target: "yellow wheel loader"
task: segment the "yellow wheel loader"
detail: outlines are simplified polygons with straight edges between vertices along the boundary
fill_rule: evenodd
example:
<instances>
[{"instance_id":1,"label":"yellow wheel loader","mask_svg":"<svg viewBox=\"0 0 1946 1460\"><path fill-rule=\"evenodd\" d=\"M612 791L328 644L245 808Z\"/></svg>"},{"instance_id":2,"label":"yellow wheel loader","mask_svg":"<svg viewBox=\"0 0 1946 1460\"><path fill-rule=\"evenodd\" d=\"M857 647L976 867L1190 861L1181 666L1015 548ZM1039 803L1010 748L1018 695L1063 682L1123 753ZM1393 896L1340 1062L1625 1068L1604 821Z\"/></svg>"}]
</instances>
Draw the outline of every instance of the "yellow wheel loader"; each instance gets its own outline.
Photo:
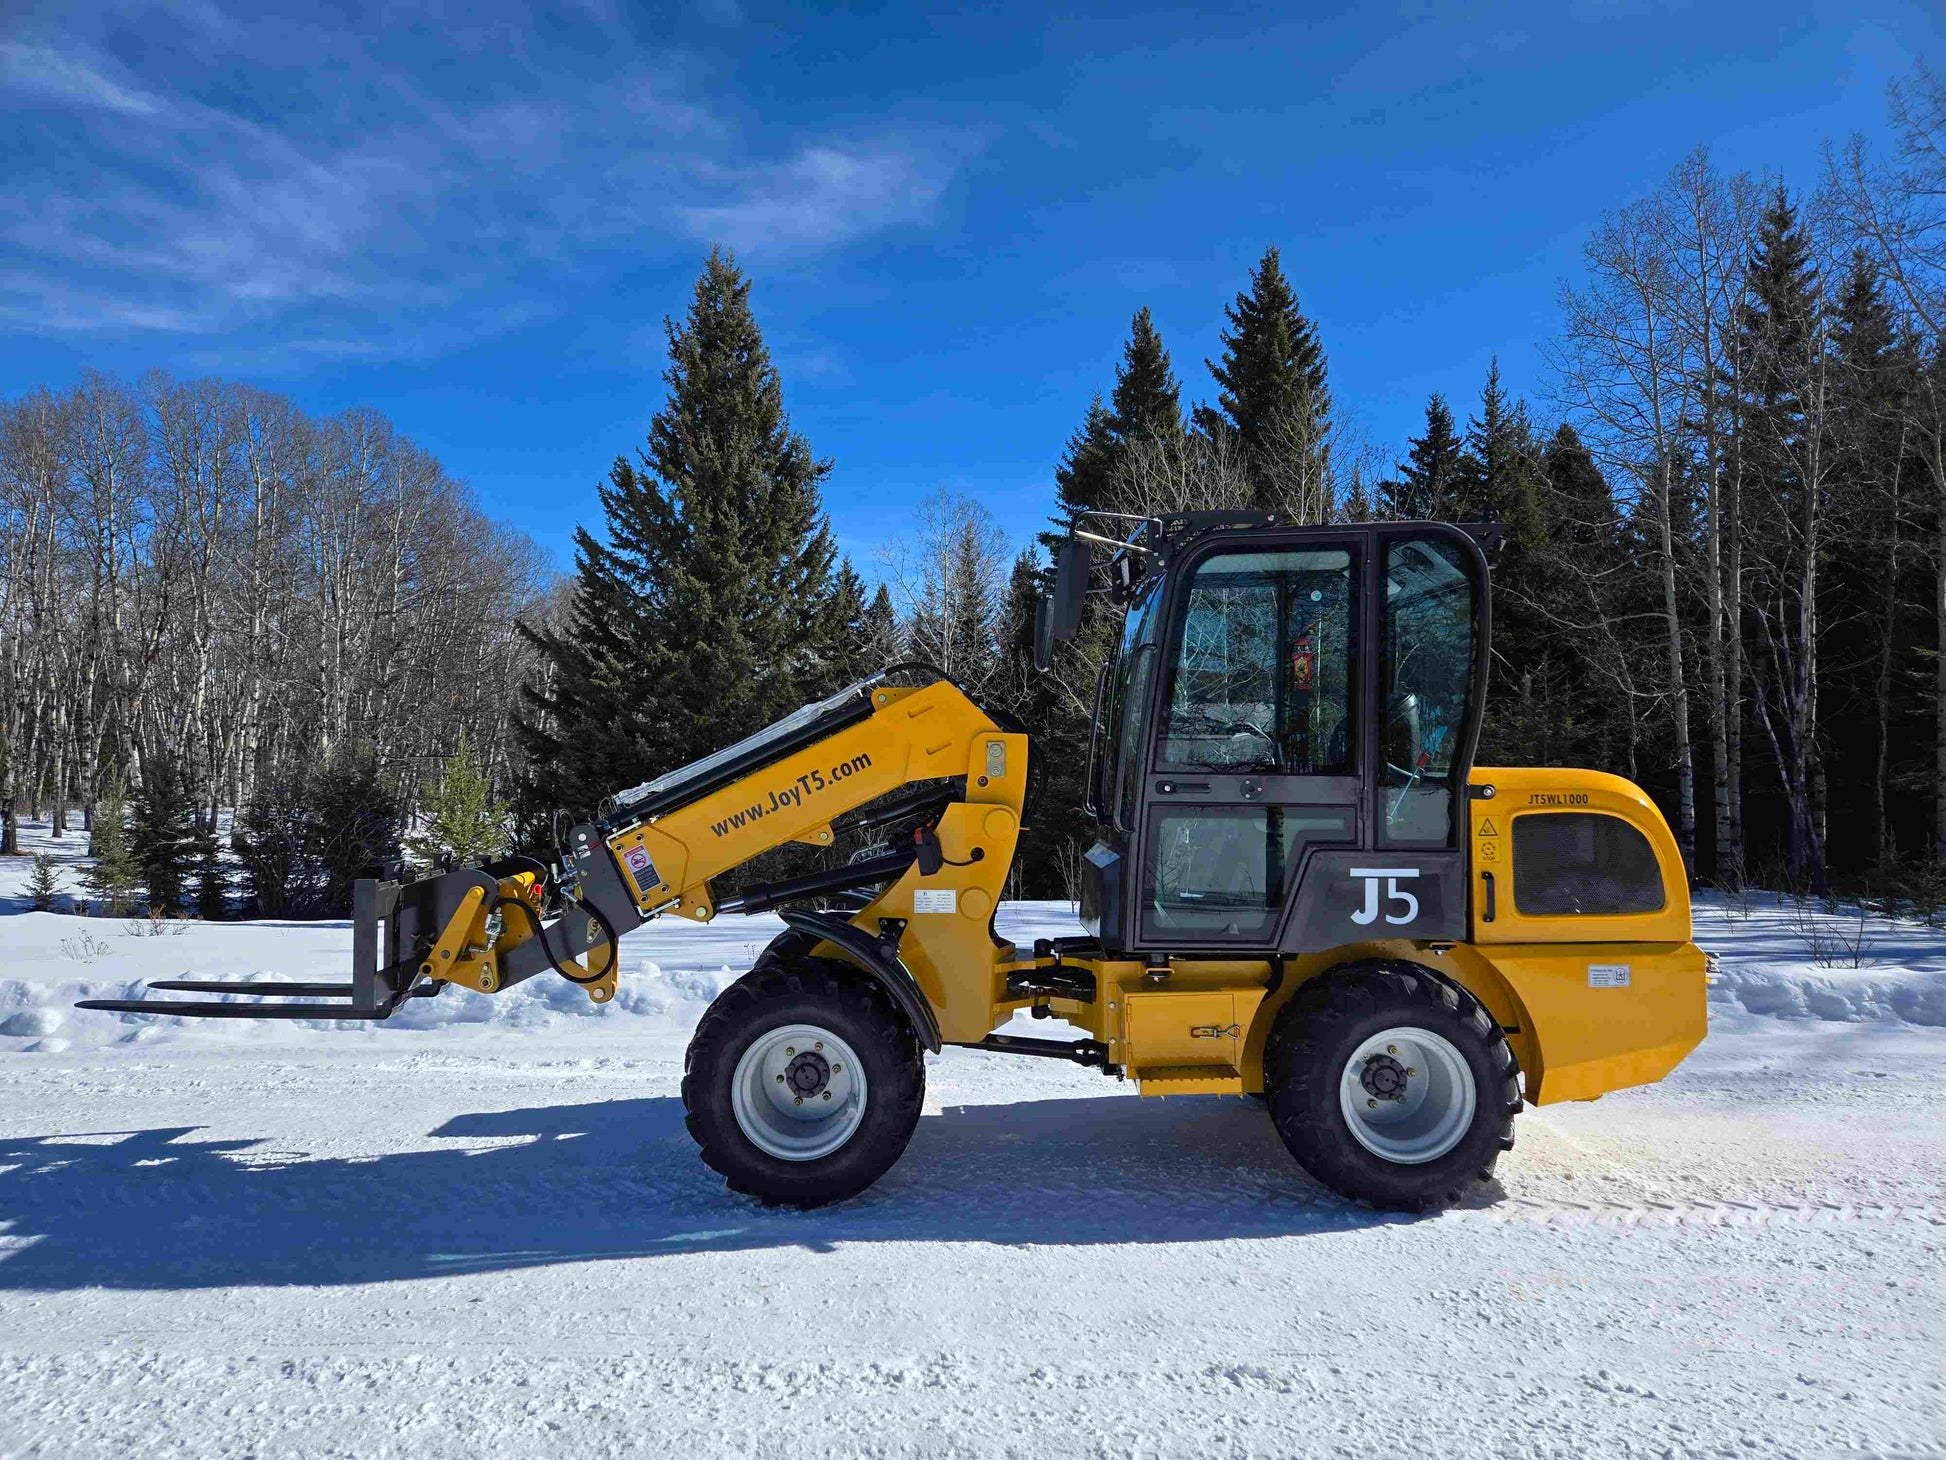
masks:
<instances>
[{"instance_id":1,"label":"yellow wheel loader","mask_svg":"<svg viewBox=\"0 0 1946 1460\"><path fill-rule=\"evenodd\" d=\"M1089 593L1122 615L1119 641L1096 686L1078 936L1009 943L992 923L1026 818L1083 815L1034 803L1035 752L1022 728L936 671L906 666L860 682L724 750L613 796L599 819L573 828L554 868L522 859L355 887L354 973L349 984L156 983L169 992L287 995L284 1002L91 1001L83 1007L168 1015L377 1019L450 986L491 994L542 973L572 978L598 1004L614 997L617 939L650 918L702 921L778 909L787 928L700 1020L687 1054L682 1096L704 1160L741 1193L808 1208L862 1192L900 1157L920 1117L927 1055L947 1045L1071 1061L1135 1083L1143 1095L1258 1095L1299 1165L1340 1194L1381 1207L1414 1210L1450 1201L1492 1172L1524 1101L1584 1100L1666 1075L1705 1034L1705 956L1692 941L1687 883L1678 848L1656 806L1630 782L1594 771L1474 767L1489 658L1491 529L1427 523L1291 526L1274 514L1228 512L1131 519L1103 532L1079 525L1062 547L1035 626L1039 667L1078 630ZM739 870L787 843L834 853L866 831L879 849L801 876L767 879ZM1032 1038L998 1031L1020 1013L1063 1021L1082 1038Z\"/></svg>"}]
</instances>

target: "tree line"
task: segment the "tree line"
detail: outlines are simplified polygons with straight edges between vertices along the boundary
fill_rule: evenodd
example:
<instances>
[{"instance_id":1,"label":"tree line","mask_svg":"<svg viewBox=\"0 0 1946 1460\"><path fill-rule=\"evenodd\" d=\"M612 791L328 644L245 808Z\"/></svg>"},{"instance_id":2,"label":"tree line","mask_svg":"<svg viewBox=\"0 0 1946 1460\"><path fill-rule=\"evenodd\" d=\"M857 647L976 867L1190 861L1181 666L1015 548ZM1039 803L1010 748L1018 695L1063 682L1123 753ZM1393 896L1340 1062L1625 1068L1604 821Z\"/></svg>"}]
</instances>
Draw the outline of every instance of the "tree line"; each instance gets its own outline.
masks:
<instances>
[{"instance_id":1,"label":"tree line","mask_svg":"<svg viewBox=\"0 0 1946 1460\"><path fill-rule=\"evenodd\" d=\"M616 459L600 491L605 528L577 531L573 577L553 594L532 547L482 519L456 483L369 412L310 422L275 396L154 376L135 391L98 377L6 406L6 682L10 690L1 797L56 807L178 779L191 788L191 832L235 804L257 845L300 848L317 904L331 901L354 851L320 840L321 774L358 776L353 802L384 799L384 842L415 808L469 807L447 849L502 824L541 850L555 808L590 814L613 792L711 752L862 675L907 658L935 664L1033 732L1046 790L1016 870L1016 896L1068 892L1085 838L1083 777L1094 685L1116 627L1098 606L1046 677L1031 671L1031 614L1053 544L1080 514L1255 507L1299 523L1430 518L1504 523L1483 763L1588 765L1630 776L1663 803L1696 878L1719 885L1864 886L1937 897L1946 835L1946 88L1923 68L1893 94L1893 150L1830 149L1809 191L1721 170L1699 149L1652 192L1601 220L1560 294L1562 323L1536 400L1514 399L1494 366L1461 410L1436 394L1402 453L1374 441L1333 395L1325 340L1270 247L1223 311L1205 400L1187 398L1151 310L1136 310L1116 368L1053 464L1050 530L1016 553L977 500L943 490L914 504L911 529L863 572L837 550L821 500L832 467L793 426L736 260L712 252L683 315L667 322L666 396L641 449Z\"/></svg>"},{"instance_id":2,"label":"tree line","mask_svg":"<svg viewBox=\"0 0 1946 1460\"><path fill-rule=\"evenodd\" d=\"M1828 152L1811 192L1718 169L1699 148L1653 192L1601 220L1561 295L1562 333L1546 345L1547 392L1537 404L1511 399L1493 366L1464 427L1440 394L1427 401L1422 429L1392 468L1333 403L1321 337L1269 249L1225 315L1221 358L1206 364L1217 398L1185 410L1169 356L1146 308L1135 315L1111 391L1090 406L1056 472L1057 530L1082 512L1257 507L1303 522L1430 518L1502 522L1509 540L1495 573L1495 639L1482 763L1591 765L1640 781L1664 806L1694 876L1720 886L1861 887L1938 899L1946 838L1946 270L1946 84L1923 68L1893 91L1896 150L1878 161L1861 140ZM1066 768L1084 764L1089 690L1112 636L1098 624L1066 652L1065 674L1031 694L1026 712ZM1048 876L1072 862L1072 836L1058 820L1038 828L1030 854ZM1078 769L1062 788L1066 806L1081 800Z\"/></svg>"},{"instance_id":3,"label":"tree line","mask_svg":"<svg viewBox=\"0 0 1946 1460\"><path fill-rule=\"evenodd\" d=\"M0 405L0 851L17 852L20 815L49 818L61 836L76 806L89 833L109 808L99 894L106 903L221 909L234 889L267 914L339 910L356 867L397 853L409 809L446 777L445 763L464 735L483 772L510 784L523 773L508 691L528 677L532 652L516 625L543 606L551 575L535 544L485 515L461 483L375 411L311 417L283 396L237 384L151 374L135 385L92 372L67 391L34 390ZM220 808L240 808L233 831L244 874L235 889L215 850ZM123 807L132 812L134 845L123 845Z\"/></svg>"}]
</instances>

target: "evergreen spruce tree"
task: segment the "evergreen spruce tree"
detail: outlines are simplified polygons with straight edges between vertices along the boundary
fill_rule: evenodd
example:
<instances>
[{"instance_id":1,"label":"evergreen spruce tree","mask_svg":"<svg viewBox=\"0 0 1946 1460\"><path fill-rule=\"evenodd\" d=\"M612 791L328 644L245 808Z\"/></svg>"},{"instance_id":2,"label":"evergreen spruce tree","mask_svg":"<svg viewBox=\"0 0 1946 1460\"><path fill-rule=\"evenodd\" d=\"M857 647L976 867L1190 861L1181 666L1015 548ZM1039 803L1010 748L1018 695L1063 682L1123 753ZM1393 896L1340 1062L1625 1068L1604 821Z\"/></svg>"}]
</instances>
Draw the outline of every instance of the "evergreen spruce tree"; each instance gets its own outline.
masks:
<instances>
[{"instance_id":1,"label":"evergreen spruce tree","mask_svg":"<svg viewBox=\"0 0 1946 1460\"><path fill-rule=\"evenodd\" d=\"M820 670L811 688L819 696L830 694L882 667L886 661L873 661L870 650L872 627L866 622L869 610L863 582L848 556L839 562L829 604L822 617L823 641L819 646Z\"/></svg>"},{"instance_id":2,"label":"evergreen spruce tree","mask_svg":"<svg viewBox=\"0 0 1946 1460\"><path fill-rule=\"evenodd\" d=\"M589 811L607 794L708 754L801 705L825 668L819 656L830 645L835 547L821 507L820 486L831 470L787 420L779 380L749 305L749 283L728 253L718 248L708 258L683 321L668 321L668 394L635 461L618 457L599 495L607 518L605 541L582 528L576 535L577 575L567 632L531 634L555 672L527 690L532 715L523 732L535 773L530 795L542 803Z\"/></svg>"},{"instance_id":3,"label":"evergreen spruce tree","mask_svg":"<svg viewBox=\"0 0 1946 1460\"><path fill-rule=\"evenodd\" d=\"M1548 763L1611 766L1627 774L1638 773L1629 748L1641 732L1638 709L1620 689L1630 678L1633 659L1651 660L1657 647L1651 640L1655 589L1652 577L1631 570L1630 556L1644 553L1605 476L1574 428L1563 423L1549 438L1541 459L1546 508L1547 548L1544 560L1525 583L1504 579L1544 609L1546 648L1558 669L1555 718Z\"/></svg>"},{"instance_id":4,"label":"evergreen spruce tree","mask_svg":"<svg viewBox=\"0 0 1946 1460\"><path fill-rule=\"evenodd\" d=\"M1798 727L1812 724L1820 702L1814 686L1822 672L1821 634L1803 636L1798 626L1813 618L1802 598L1810 567L1804 560L1813 520L1824 539L1835 524L1824 499L1832 484L1824 469L1807 481L1805 462L1828 463L1829 441L1808 442L1807 431L1827 431L1831 423L1824 409L1807 410L1806 391L1820 392L1826 374L1823 286L1797 209L1780 183L1761 212L1746 275L1747 296L1741 313L1745 392L1736 409L1744 469L1739 489L1744 551L1746 622L1766 625L1747 661L1760 744L1770 749L1768 763L1746 764L1746 797L1754 771L1774 770L1783 795L1787 873L1793 885L1822 891L1825 877L1822 737L1814 730L1799 736ZM1830 543L1818 542L1820 561Z\"/></svg>"},{"instance_id":5,"label":"evergreen spruce tree","mask_svg":"<svg viewBox=\"0 0 1946 1460\"><path fill-rule=\"evenodd\" d=\"M1111 398L1110 421L1115 446L1124 449L1135 441L1168 438L1183 430L1179 383L1149 309L1144 305L1132 319L1130 337L1125 345Z\"/></svg>"},{"instance_id":6,"label":"evergreen spruce tree","mask_svg":"<svg viewBox=\"0 0 1946 1460\"><path fill-rule=\"evenodd\" d=\"M242 810L234 841L241 865L243 890L250 917L269 918L307 915L315 910L322 895L322 882L312 853L306 777L296 768L280 768L258 777L250 804Z\"/></svg>"},{"instance_id":7,"label":"evergreen spruce tree","mask_svg":"<svg viewBox=\"0 0 1946 1460\"><path fill-rule=\"evenodd\" d=\"M1067 537L1070 528L1083 512L1102 509L1113 494L1116 453L1112 416L1098 393L1092 400L1082 425L1068 438L1054 470L1056 513L1049 519L1050 527L1039 534L1039 543L1051 555Z\"/></svg>"},{"instance_id":8,"label":"evergreen spruce tree","mask_svg":"<svg viewBox=\"0 0 1946 1460\"><path fill-rule=\"evenodd\" d=\"M1488 376L1482 391L1480 413L1470 420L1453 505L1454 520L1502 523L1508 530L1510 540L1531 548L1537 541L1540 508L1539 449L1525 402L1510 401L1502 384L1496 357L1490 364Z\"/></svg>"},{"instance_id":9,"label":"evergreen spruce tree","mask_svg":"<svg viewBox=\"0 0 1946 1460\"><path fill-rule=\"evenodd\" d=\"M1184 430L1179 383L1150 310L1145 306L1134 315L1108 403L1096 395L1080 428L1070 437L1054 474L1058 511L1053 523L1057 530L1041 534L1040 540L1050 553L1065 538L1067 528L1081 512L1109 507L1116 494L1119 474L1130 447L1137 442L1166 440Z\"/></svg>"},{"instance_id":10,"label":"evergreen spruce tree","mask_svg":"<svg viewBox=\"0 0 1946 1460\"><path fill-rule=\"evenodd\" d=\"M1380 506L1367 475L1363 471L1355 469L1350 475L1350 481L1337 508L1337 520L1349 523L1363 523L1373 521L1379 514Z\"/></svg>"},{"instance_id":11,"label":"evergreen spruce tree","mask_svg":"<svg viewBox=\"0 0 1946 1460\"><path fill-rule=\"evenodd\" d=\"M464 864L488 860L505 852L509 844L509 808L493 798L490 778L476 765L466 738L462 734L438 776L421 797L421 828L407 839L407 847L423 865L435 864L442 856L451 856L456 863Z\"/></svg>"},{"instance_id":12,"label":"evergreen spruce tree","mask_svg":"<svg viewBox=\"0 0 1946 1460\"><path fill-rule=\"evenodd\" d=\"M203 921L221 921L229 916L229 872L222 859L218 842L212 832L201 832L193 845L195 882L194 900L196 916Z\"/></svg>"},{"instance_id":13,"label":"evergreen spruce tree","mask_svg":"<svg viewBox=\"0 0 1946 1460\"><path fill-rule=\"evenodd\" d=\"M321 909L326 916L342 916L350 911L352 880L400 860L404 813L397 797L368 749L356 748L344 750L311 778L304 810L305 851L321 881Z\"/></svg>"},{"instance_id":14,"label":"evergreen spruce tree","mask_svg":"<svg viewBox=\"0 0 1946 1460\"><path fill-rule=\"evenodd\" d=\"M1133 317L1108 403L1096 396L1080 429L1070 437L1055 476L1058 511L1051 530L1039 538L1050 554L1067 537L1067 529L1081 511L1108 508L1121 499L1119 481L1130 451L1137 443L1167 441L1185 431L1179 382L1150 310L1143 306ZM1072 835L1080 810L1089 725L1077 696L1052 693L1052 685L1064 676L1090 683L1112 640L1111 617L1100 598L1089 598L1076 641L1056 647L1056 668L1027 691L1020 717L1031 726L1045 775L1042 814L1037 825L1022 828L1019 884L1029 896L1057 896L1063 891L1058 870L1062 839ZM1027 605L1003 616L1018 638L1011 651L1013 662L1031 667L1032 616ZM1048 570L1029 560L1017 560L1009 580L1009 600L1026 589L1030 572L1037 589L1048 587Z\"/></svg>"},{"instance_id":15,"label":"evergreen spruce tree","mask_svg":"<svg viewBox=\"0 0 1946 1460\"><path fill-rule=\"evenodd\" d=\"M1495 565L1494 630L1482 755L1506 764L1545 764L1559 742L1558 665L1551 656L1545 591L1550 567L1540 449L1524 402L1508 400L1495 360L1482 390L1480 414L1470 421L1451 511L1453 521L1498 523L1506 534Z\"/></svg>"},{"instance_id":16,"label":"evergreen spruce tree","mask_svg":"<svg viewBox=\"0 0 1946 1460\"><path fill-rule=\"evenodd\" d=\"M1263 468L1266 455L1299 446L1317 455L1319 471L1327 473L1332 409L1326 360L1315 324L1302 313L1297 296L1282 271L1278 248L1271 246L1251 273L1249 286L1224 312L1229 327L1220 336L1225 349L1221 362L1205 361L1220 390L1216 408L1198 407L1195 423L1205 432L1234 431L1247 460L1255 469L1260 493L1265 486Z\"/></svg>"},{"instance_id":17,"label":"evergreen spruce tree","mask_svg":"<svg viewBox=\"0 0 1946 1460\"><path fill-rule=\"evenodd\" d=\"M1034 626L1037 602L1046 577L1032 550L1017 555L1009 576L1003 616L1009 707L1029 734L1030 781L1039 791L1022 826L1007 895L1032 898L1060 896L1059 847L1063 834L1073 832L1072 807L1078 807L1083 768L1073 751L1077 740L1085 746L1086 727L1073 724L1073 716L1063 714L1060 672L1039 673L1034 666ZM1073 646L1063 645L1063 658Z\"/></svg>"},{"instance_id":18,"label":"evergreen spruce tree","mask_svg":"<svg viewBox=\"0 0 1946 1460\"><path fill-rule=\"evenodd\" d=\"M882 582L864 612L861 622L861 675L895 664L906 657L902 629L888 589Z\"/></svg>"},{"instance_id":19,"label":"evergreen spruce tree","mask_svg":"<svg viewBox=\"0 0 1946 1460\"><path fill-rule=\"evenodd\" d=\"M1004 618L1011 709L1030 735L1030 785L1035 793L1022 824L1008 896L1055 899L1067 895L1062 859L1073 859L1085 818L1089 701L1095 670L1106 653L1113 620L1104 612L1090 613L1075 641L1055 645L1055 664L1045 675L1034 668L1033 644L1036 601L1047 574L1030 551L1017 556L1009 577Z\"/></svg>"},{"instance_id":20,"label":"evergreen spruce tree","mask_svg":"<svg viewBox=\"0 0 1946 1460\"><path fill-rule=\"evenodd\" d=\"M1452 518L1464 482L1475 467L1469 463L1465 445L1456 428L1454 417L1442 394L1434 393L1426 406L1424 434L1409 440L1409 458L1399 466L1400 479L1381 484L1380 516L1399 520L1438 520Z\"/></svg>"},{"instance_id":21,"label":"evergreen spruce tree","mask_svg":"<svg viewBox=\"0 0 1946 1460\"><path fill-rule=\"evenodd\" d=\"M188 797L173 763L160 756L151 759L141 793L137 798L129 838L131 852L141 869L150 915L179 915L183 908L185 878L193 862L195 833Z\"/></svg>"},{"instance_id":22,"label":"evergreen spruce tree","mask_svg":"<svg viewBox=\"0 0 1946 1460\"><path fill-rule=\"evenodd\" d=\"M82 876L102 911L118 916L128 913L142 881L142 869L129 848L126 791L120 772L112 772L102 787L96 809L90 847L93 864Z\"/></svg>"},{"instance_id":23,"label":"evergreen spruce tree","mask_svg":"<svg viewBox=\"0 0 1946 1460\"><path fill-rule=\"evenodd\" d=\"M1903 820L1907 845L1924 846L1924 836L1907 811L1919 798L1897 794L1903 785L1924 786L1932 766L1925 714L1931 707L1930 667L1911 648L1931 638L1923 611L1929 584L1907 582L1922 556L1914 518L1924 501L1923 474L1912 457L1912 402L1920 383L1920 361L1911 339L1900 329L1874 260L1861 249L1853 257L1834 315L1832 333L1833 494L1836 500L1819 605L1825 647L1820 719L1827 745L1871 750L1825 756L1831 805L1870 809L1866 817L1832 818L1833 861L1872 868L1882 886L1895 872Z\"/></svg>"},{"instance_id":24,"label":"evergreen spruce tree","mask_svg":"<svg viewBox=\"0 0 1946 1460\"><path fill-rule=\"evenodd\" d=\"M1778 441L1777 451L1787 451L1802 412L1797 383L1798 363L1806 357L1816 319L1817 270L1810 253L1810 243L1786 190L1780 183L1760 216L1757 237L1747 272L1749 297L1740 315L1751 389L1745 410L1754 410Z\"/></svg>"},{"instance_id":25,"label":"evergreen spruce tree","mask_svg":"<svg viewBox=\"0 0 1946 1460\"><path fill-rule=\"evenodd\" d=\"M58 878L57 863L52 855L45 853L37 853L33 856L28 885L28 898L33 911L52 912L58 892Z\"/></svg>"},{"instance_id":26,"label":"evergreen spruce tree","mask_svg":"<svg viewBox=\"0 0 1946 1460\"><path fill-rule=\"evenodd\" d=\"M1054 473L1059 515L1053 520L1056 530L1041 537L1050 550L1066 537L1068 527L1080 512L1103 509L1112 497L1119 445L1113 416L1097 394L1091 404L1082 426L1068 439L1062 459Z\"/></svg>"},{"instance_id":27,"label":"evergreen spruce tree","mask_svg":"<svg viewBox=\"0 0 1946 1460\"><path fill-rule=\"evenodd\" d=\"M1621 532L1619 508L1607 479L1572 425L1562 424L1549 439L1542 456L1542 473L1553 503L1549 513L1551 539L1581 556L1597 559L1613 558Z\"/></svg>"}]
</instances>

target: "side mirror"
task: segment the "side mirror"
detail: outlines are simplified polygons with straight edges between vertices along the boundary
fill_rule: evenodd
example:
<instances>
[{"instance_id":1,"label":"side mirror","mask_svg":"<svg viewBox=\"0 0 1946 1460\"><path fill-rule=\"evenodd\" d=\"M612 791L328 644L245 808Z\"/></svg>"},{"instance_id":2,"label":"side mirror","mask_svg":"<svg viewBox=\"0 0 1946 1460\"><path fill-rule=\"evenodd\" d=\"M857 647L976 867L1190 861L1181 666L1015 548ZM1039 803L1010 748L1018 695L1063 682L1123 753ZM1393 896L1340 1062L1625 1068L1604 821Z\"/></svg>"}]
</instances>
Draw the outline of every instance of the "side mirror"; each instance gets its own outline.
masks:
<instances>
[{"instance_id":1,"label":"side mirror","mask_svg":"<svg viewBox=\"0 0 1946 1460\"><path fill-rule=\"evenodd\" d=\"M1043 592L1036 598L1033 638L1033 658L1036 671L1044 673L1051 667L1054 645L1052 603L1051 594Z\"/></svg>"},{"instance_id":2,"label":"side mirror","mask_svg":"<svg viewBox=\"0 0 1946 1460\"><path fill-rule=\"evenodd\" d=\"M1091 562L1091 552L1087 543L1069 539L1058 548L1055 555L1055 571L1052 589L1037 600L1034 641L1035 668L1044 672L1051 666L1054 644L1073 638L1081 623Z\"/></svg>"}]
</instances>

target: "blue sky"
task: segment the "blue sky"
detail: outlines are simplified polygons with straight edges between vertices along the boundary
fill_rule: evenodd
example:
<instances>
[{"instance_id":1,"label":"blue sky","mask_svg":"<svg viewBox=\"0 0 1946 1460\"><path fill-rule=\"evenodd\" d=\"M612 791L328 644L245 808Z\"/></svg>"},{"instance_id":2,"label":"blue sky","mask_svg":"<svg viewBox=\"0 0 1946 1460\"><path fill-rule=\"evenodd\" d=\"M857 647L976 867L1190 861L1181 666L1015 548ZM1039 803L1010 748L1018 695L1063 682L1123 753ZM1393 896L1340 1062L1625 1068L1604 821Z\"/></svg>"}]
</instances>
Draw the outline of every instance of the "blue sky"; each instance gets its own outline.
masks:
<instances>
[{"instance_id":1,"label":"blue sky","mask_svg":"<svg viewBox=\"0 0 1946 1460\"><path fill-rule=\"evenodd\" d=\"M943 485L977 494L1016 539L1032 533L1051 503L1051 468L1095 389L1106 389L1133 310L1152 307L1191 399L1207 396L1221 308L1273 242L1327 345L1336 396L1377 440L1402 444L1435 388L1467 407L1493 355L1517 392L1545 395L1538 346L1555 327L1554 294L1594 220L1650 187L1699 142L1723 164L1814 185L1823 139L1884 134L1885 84L1919 58L1946 63L1940 7L1900 3L1414 3L1175 9L997 4L930 13L906 4L779 9L741 0L651 8L591 0L540 16L524 5L272 7L23 5L0 3L0 393L70 382L82 367L220 374L286 391L316 412L364 402L384 411L567 565L573 523L597 516L594 487L617 452L634 450L661 395L662 317L683 308L703 253L721 239L744 261L796 423L835 464L826 499L841 539L866 572L916 496Z\"/></svg>"}]
</instances>

